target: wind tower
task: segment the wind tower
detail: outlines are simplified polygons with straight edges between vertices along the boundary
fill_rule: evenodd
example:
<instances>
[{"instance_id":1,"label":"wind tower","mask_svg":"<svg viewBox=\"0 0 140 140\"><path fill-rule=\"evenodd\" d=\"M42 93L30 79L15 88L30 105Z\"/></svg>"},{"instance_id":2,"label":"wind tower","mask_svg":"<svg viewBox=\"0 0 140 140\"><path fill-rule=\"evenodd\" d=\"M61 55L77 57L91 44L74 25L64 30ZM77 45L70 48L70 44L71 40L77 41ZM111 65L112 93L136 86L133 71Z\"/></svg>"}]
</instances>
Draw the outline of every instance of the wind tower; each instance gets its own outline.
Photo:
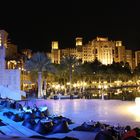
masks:
<instances>
[{"instance_id":1,"label":"wind tower","mask_svg":"<svg viewBox=\"0 0 140 140\"><path fill-rule=\"evenodd\" d=\"M77 59L82 59L82 53L83 49L82 51L83 44L82 37L76 37L75 41L76 39L76 53Z\"/></svg>"},{"instance_id":2,"label":"wind tower","mask_svg":"<svg viewBox=\"0 0 140 140\"><path fill-rule=\"evenodd\" d=\"M52 41L52 46L51 53L51 57L52 63L60 64L60 50L58 46L58 41Z\"/></svg>"}]
</instances>

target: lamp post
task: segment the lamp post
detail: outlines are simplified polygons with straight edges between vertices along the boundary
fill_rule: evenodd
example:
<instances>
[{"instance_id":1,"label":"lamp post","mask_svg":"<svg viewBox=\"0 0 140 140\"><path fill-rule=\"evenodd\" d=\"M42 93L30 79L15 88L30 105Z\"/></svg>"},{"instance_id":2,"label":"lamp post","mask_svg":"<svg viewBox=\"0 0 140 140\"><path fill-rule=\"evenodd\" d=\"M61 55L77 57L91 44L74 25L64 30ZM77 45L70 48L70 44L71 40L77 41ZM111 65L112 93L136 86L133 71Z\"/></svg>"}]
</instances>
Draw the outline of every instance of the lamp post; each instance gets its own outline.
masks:
<instances>
[{"instance_id":1,"label":"lamp post","mask_svg":"<svg viewBox=\"0 0 140 140\"><path fill-rule=\"evenodd\" d=\"M104 92L107 90L108 86L107 85L103 85L102 96L102 100L104 100Z\"/></svg>"},{"instance_id":2,"label":"lamp post","mask_svg":"<svg viewBox=\"0 0 140 140\"><path fill-rule=\"evenodd\" d=\"M101 92L101 99L104 100L104 92L107 90L108 86L103 84L104 85L100 85L98 86L99 90L99 95Z\"/></svg>"},{"instance_id":3,"label":"lamp post","mask_svg":"<svg viewBox=\"0 0 140 140\"><path fill-rule=\"evenodd\" d=\"M77 85L76 82L74 85L73 83L74 91L76 94L76 89Z\"/></svg>"},{"instance_id":4,"label":"lamp post","mask_svg":"<svg viewBox=\"0 0 140 140\"><path fill-rule=\"evenodd\" d=\"M102 98L100 99L104 100L104 91L102 89Z\"/></svg>"},{"instance_id":5,"label":"lamp post","mask_svg":"<svg viewBox=\"0 0 140 140\"><path fill-rule=\"evenodd\" d=\"M19 67L18 69L21 71L21 90L24 90L24 69Z\"/></svg>"},{"instance_id":6,"label":"lamp post","mask_svg":"<svg viewBox=\"0 0 140 140\"><path fill-rule=\"evenodd\" d=\"M83 82L83 93L85 90L85 88L87 84L86 82Z\"/></svg>"},{"instance_id":7,"label":"lamp post","mask_svg":"<svg viewBox=\"0 0 140 140\"><path fill-rule=\"evenodd\" d=\"M46 93L47 87L46 78L43 83L43 89L44 87L43 92L43 97L45 98L46 97Z\"/></svg>"},{"instance_id":8,"label":"lamp post","mask_svg":"<svg viewBox=\"0 0 140 140\"><path fill-rule=\"evenodd\" d=\"M70 91L71 86L70 88L70 82L67 82L66 84L68 88L69 86L69 94L71 94L71 89ZM65 90L65 92L66 92L66 91Z\"/></svg>"},{"instance_id":9,"label":"lamp post","mask_svg":"<svg viewBox=\"0 0 140 140\"><path fill-rule=\"evenodd\" d=\"M99 92L99 97L100 95L102 86L99 84L98 86Z\"/></svg>"}]
</instances>

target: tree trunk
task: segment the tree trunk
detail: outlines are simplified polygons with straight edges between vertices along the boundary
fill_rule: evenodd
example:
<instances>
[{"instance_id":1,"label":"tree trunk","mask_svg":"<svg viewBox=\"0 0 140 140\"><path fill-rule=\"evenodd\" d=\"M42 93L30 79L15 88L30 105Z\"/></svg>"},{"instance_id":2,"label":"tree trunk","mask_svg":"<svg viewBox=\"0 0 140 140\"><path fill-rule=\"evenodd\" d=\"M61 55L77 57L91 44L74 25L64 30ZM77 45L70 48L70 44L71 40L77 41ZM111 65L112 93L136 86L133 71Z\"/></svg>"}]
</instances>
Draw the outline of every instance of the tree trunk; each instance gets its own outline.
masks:
<instances>
[{"instance_id":1,"label":"tree trunk","mask_svg":"<svg viewBox=\"0 0 140 140\"><path fill-rule=\"evenodd\" d=\"M102 94L101 99L104 100L104 91L102 91Z\"/></svg>"},{"instance_id":2,"label":"tree trunk","mask_svg":"<svg viewBox=\"0 0 140 140\"><path fill-rule=\"evenodd\" d=\"M42 91L42 72L38 72L38 98L42 97L43 96Z\"/></svg>"},{"instance_id":3,"label":"tree trunk","mask_svg":"<svg viewBox=\"0 0 140 140\"><path fill-rule=\"evenodd\" d=\"M69 70L69 74L70 86L70 95L71 93L72 81L72 66L70 64Z\"/></svg>"},{"instance_id":4,"label":"tree trunk","mask_svg":"<svg viewBox=\"0 0 140 140\"><path fill-rule=\"evenodd\" d=\"M46 78L43 83L43 96L46 96L47 89L46 80Z\"/></svg>"}]
</instances>

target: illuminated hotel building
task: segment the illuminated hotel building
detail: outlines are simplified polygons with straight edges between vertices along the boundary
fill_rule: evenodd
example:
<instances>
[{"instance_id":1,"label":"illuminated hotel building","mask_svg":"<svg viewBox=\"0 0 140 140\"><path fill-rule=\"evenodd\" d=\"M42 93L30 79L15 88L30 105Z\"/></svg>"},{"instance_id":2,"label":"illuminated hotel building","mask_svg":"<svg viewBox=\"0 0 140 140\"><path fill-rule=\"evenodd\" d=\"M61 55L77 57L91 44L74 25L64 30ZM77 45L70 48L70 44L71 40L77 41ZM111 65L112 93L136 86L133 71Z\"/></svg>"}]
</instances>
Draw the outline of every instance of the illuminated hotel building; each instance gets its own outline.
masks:
<instances>
[{"instance_id":1,"label":"illuminated hotel building","mask_svg":"<svg viewBox=\"0 0 140 140\"><path fill-rule=\"evenodd\" d=\"M78 59L81 59L82 61L82 63L88 62L92 62L93 61L97 58L101 63L105 65L111 64L114 62L112 61L119 62L124 61L125 59L125 47L123 46L121 41L109 41L108 38L104 38L98 37L97 38L93 40L88 42L87 44L83 45L82 39L81 37L77 37L76 40L76 48L68 48L59 50L58 47L58 42L56 42L56 41L52 43L51 58L52 62L55 63L59 63L63 56L70 56L70 55L74 56Z\"/></svg>"},{"instance_id":2,"label":"illuminated hotel building","mask_svg":"<svg viewBox=\"0 0 140 140\"><path fill-rule=\"evenodd\" d=\"M8 33L4 30L0 30L0 46L5 46L3 47L7 48L7 41Z\"/></svg>"},{"instance_id":3,"label":"illuminated hotel building","mask_svg":"<svg viewBox=\"0 0 140 140\"><path fill-rule=\"evenodd\" d=\"M131 69L134 69L140 62L140 51L136 51L135 54L135 58L133 57L132 50L126 50L125 46L122 43L122 41L114 41L107 39L109 38L97 37L91 41L85 44L83 44L83 38L79 37L78 37L74 40L76 40L75 48L68 48L59 50L58 47L58 42L54 41L52 44L51 57L52 62L55 63L59 63L63 56L74 56L78 59L82 59L82 63L88 62L92 62L96 59L105 65L112 64L114 60L114 62L122 62L126 63L126 62L130 65Z\"/></svg>"},{"instance_id":4,"label":"illuminated hotel building","mask_svg":"<svg viewBox=\"0 0 140 140\"><path fill-rule=\"evenodd\" d=\"M135 66L137 67L140 62L140 51L136 51L135 54Z\"/></svg>"},{"instance_id":5,"label":"illuminated hotel building","mask_svg":"<svg viewBox=\"0 0 140 140\"><path fill-rule=\"evenodd\" d=\"M111 64L114 62L112 61L118 62L125 61L125 48L126 47L122 46L122 42L120 41L109 41L108 38L104 38L98 37L97 38L92 41L91 41L87 44L83 46L83 55L82 60L83 64L85 62L91 62L95 60L96 59L98 59L101 63L105 65Z\"/></svg>"},{"instance_id":6,"label":"illuminated hotel building","mask_svg":"<svg viewBox=\"0 0 140 140\"><path fill-rule=\"evenodd\" d=\"M23 49L22 51L22 55L23 53L25 57L26 56L29 60L32 56L32 50L28 49Z\"/></svg>"},{"instance_id":7,"label":"illuminated hotel building","mask_svg":"<svg viewBox=\"0 0 140 140\"><path fill-rule=\"evenodd\" d=\"M95 50L91 43L93 42L89 42L89 43L83 46L83 51L82 60L83 64L85 62L90 62L94 61L97 55L97 50ZM96 51L96 52L95 53L95 51Z\"/></svg>"},{"instance_id":8,"label":"illuminated hotel building","mask_svg":"<svg viewBox=\"0 0 140 140\"><path fill-rule=\"evenodd\" d=\"M82 60L83 64L85 62L91 62L95 60L96 57L101 63L105 65L110 64L112 64L115 56L115 42L113 41L109 41L108 38L103 38L97 37L97 38L91 41L87 44L84 46L83 47L83 58Z\"/></svg>"},{"instance_id":9,"label":"illuminated hotel building","mask_svg":"<svg viewBox=\"0 0 140 140\"><path fill-rule=\"evenodd\" d=\"M125 62L125 46L122 45L122 41L116 41L115 52L115 60L113 61L118 62Z\"/></svg>"},{"instance_id":10,"label":"illuminated hotel building","mask_svg":"<svg viewBox=\"0 0 140 140\"><path fill-rule=\"evenodd\" d=\"M125 50L125 60L129 65L131 69L133 69L132 64L132 50Z\"/></svg>"},{"instance_id":11,"label":"illuminated hotel building","mask_svg":"<svg viewBox=\"0 0 140 140\"><path fill-rule=\"evenodd\" d=\"M64 49L61 49L60 53L61 51L61 60L63 56L72 56L77 57L76 53L77 54L76 50L77 51L75 48L68 48Z\"/></svg>"}]
</instances>

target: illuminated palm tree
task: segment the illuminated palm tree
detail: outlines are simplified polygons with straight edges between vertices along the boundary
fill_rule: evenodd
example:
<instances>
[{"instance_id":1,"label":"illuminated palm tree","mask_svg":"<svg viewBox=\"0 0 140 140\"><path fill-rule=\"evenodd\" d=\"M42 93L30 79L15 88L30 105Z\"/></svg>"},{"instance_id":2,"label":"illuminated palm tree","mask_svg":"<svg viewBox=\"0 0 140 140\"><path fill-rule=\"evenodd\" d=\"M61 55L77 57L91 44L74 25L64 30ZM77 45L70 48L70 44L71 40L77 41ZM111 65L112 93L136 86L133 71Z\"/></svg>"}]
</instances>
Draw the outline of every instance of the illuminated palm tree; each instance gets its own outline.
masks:
<instances>
[{"instance_id":1,"label":"illuminated palm tree","mask_svg":"<svg viewBox=\"0 0 140 140\"><path fill-rule=\"evenodd\" d=\"M43 96L42 89L42 73L45 71L52 71L52 67L50 59L43 53L38 52L34 54L33 55L29 60L25 62L25 69L27 69L29 71L37 72L38 74L38 97L42 97Z\"/></svg>"},{"instance_id":2,"label":"illuminated palm tree","mask_svg":"<svg viewBox=\"0 0 140 140\"><path fill-rule=\"evenodd\" d=\"M61 62L61 64L66 71L67 69L67 71L69 75L70 91L71 94L71 90L72 84L71 86L72 82L72 73L74 70L76 66L77 64L78 66L78 62L76 58L77 57L71 56L67 56L63 58Z\"/></svg>"},{"instance_id":3,"label":"illuminated palm tree","mask_svg":"<svg viewBox=\"0 0 140 140\"><path fill-rule=\"evenodd\" d=\"M140 64L138 64L138 66L134 69L133 76L133 77L137 83L138 78L139 80L140 74Z\"/></svg>"}]
</instances>

